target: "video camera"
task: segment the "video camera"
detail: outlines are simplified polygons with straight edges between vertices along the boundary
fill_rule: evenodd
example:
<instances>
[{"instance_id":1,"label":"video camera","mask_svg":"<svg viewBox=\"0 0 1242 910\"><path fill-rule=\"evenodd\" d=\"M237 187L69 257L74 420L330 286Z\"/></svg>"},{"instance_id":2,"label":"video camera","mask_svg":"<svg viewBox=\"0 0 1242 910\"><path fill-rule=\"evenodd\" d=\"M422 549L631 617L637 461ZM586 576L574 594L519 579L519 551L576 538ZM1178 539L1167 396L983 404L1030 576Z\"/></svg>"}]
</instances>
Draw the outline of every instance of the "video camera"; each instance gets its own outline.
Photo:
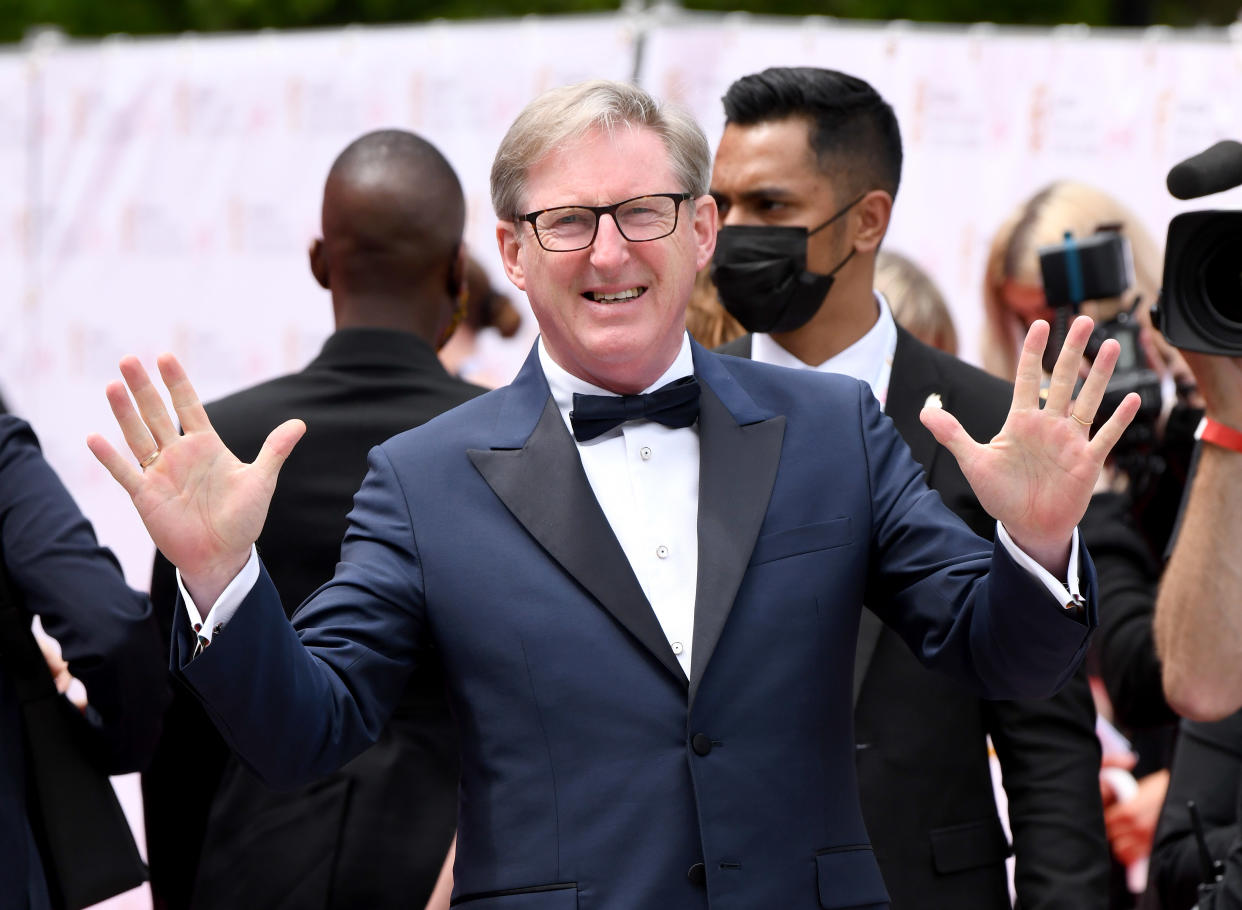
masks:
<instances>
[{"instance_id":1,"label":"video camera","mask_svg":"<svg viewBox=\"0 0 1242 910\"><path fill-rule=\"evenodd\" d=\"M1242 211L1207 210L1178 214L1169 224L1161 298L1152 314L1153 322L1172 346L1189 350L1235 357L1242 356ZM1223 141L1171 168L1166 181L1170 193L1178 199L1191 199L1223 191L1242 184L1242 142Z\"/></svg>"},{"instance_id":2,"label":"video camera","mask_svg":"<svg viewBox=\"0 0 1242 910\"><path fill-rule=\"evenodd\" d=\"M1038 252L1046 302L1054 310L1051 338L1045 350L1045 370L1051 372L1071 321L1083 301L1121 298L1134 283L1134 270L1129 242L1117 225L1101 225L1093 235L1079 240L1067 231L1063 243L1039 247ZM1092 433L1107 420L1128 393L1137 392L1141 399L1140 409L1114 449L1113 462L1130 477L1132 488L1145 489L1153 473L1162 469L1153 457L1157 441L1157 423L1162 409L1161 378L1147 366L1139 343L1140 327L1135 314L1142 301L1137 297L1111 319L1096 324L1084 353L1093 361L1103 342L1111 337L1119 342L1121 351L1092 426Z\"/></svg>"}]
</instances>

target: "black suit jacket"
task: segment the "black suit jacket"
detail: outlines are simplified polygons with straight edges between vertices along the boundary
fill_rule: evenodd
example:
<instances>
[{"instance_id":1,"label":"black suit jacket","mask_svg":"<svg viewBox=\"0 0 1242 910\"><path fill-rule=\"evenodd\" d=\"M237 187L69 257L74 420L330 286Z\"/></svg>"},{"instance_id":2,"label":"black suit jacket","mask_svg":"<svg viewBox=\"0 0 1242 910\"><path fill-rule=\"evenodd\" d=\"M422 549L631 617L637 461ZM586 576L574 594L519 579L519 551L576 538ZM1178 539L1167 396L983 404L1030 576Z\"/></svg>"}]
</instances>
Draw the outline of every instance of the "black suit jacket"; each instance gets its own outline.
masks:
<instances>
[{"instance_id":1,"label":"black suit jacket","mask_svg":"<svg viewBox=\"0 0 1242 910\"><path fill-rule=\"evenodd\" d=\"M1237 910L1242 904L1242 711L1214 724L1182 720L1172 764L1170 782L1157 830L1149 867L1148 888L1142 906L1165 910L1189 910L1198 903L1200 910ZM1207 879L1188 806L1192 801L1197 807L1203 828L1203 838L1210 858L1222 864L1223 879L1217 887L1212 901L1201 900L1197 887Z\"/></svg>"},{"instance_id":2,"label":"black suit jacket","mask_svg":"<svg viewBox=\"0 0 1242 910\"><path fill-rule=\"evenodd\" d=\"M945 677L922 668L898 635L864 610L855 665L855 728L860 793L867 828L895 910L985 910L1010 907L1005 861L1010 852L995 804L986 741L990 735L1002 767L1016 854L1016 888L1022 910L1057 907L1088 910L1107 906L1109 862L1098 783L1100 748L1094 732L1095 712L1085 674L1080 671L1061 692L1047 700L985 701ZM952 454L939 445L917 418L928 396L936 393L976 441L990 439L1002 427L1011 399L1010 385L922 343L900 327L885 409L927 475L929 486L976 532L991 539L996 523L979 505ZM721 347L720 351L749 357L750 335Z\"/></svg>"},{"instance_id":3,"label":"black suit jacket","mask_svg":"<svg viewBox=\"0 0 1242 910\"><path fill-rule=\"evenodd\" d=\"M433 659L409 683L406 694L378 743L331 777L290 793L270 792L228 751L192 695L180 687L157 758L143 781L153 889L159 904L167 907L367 908L422 906L431 892L454 831L459 764L456 736ZM368 449L483 392L445 372L431 349L413 334L377 329L346 329L333 334L307 369L234 394L206 407L215 429L239 458L252 461L269 431L285 418L303 417L309 429L283 468L258 548L284 603L290 611L333 574L354 493L364 478ZM151 595L169 623L177 593L172 566L157 556ZM211 759L219 777L187 781L185 770Z\"/></svg>"},{"instance_id":4,"label":"black suit jacket","mask_svg":"<svg viewBox=\"0 0 1242 910\"><path fill-rule=\"evenodd\" d=\"M169 697L167 674L151 605L143 595L129 588L114 555L97 542L93 529L43 455L34 433L25 420L0 415L0 560L8 571L19 610L39 617L44 630L58 641L70 671L88 687L90 706L85 727L95 739L81 741L101 768L115 775L140 769L149 757L159 734L160 717ZM27 814L27 778L20 691L0 653L0 910L49 910L51 903L41 858Z\"/></svg>"}]
</instances>

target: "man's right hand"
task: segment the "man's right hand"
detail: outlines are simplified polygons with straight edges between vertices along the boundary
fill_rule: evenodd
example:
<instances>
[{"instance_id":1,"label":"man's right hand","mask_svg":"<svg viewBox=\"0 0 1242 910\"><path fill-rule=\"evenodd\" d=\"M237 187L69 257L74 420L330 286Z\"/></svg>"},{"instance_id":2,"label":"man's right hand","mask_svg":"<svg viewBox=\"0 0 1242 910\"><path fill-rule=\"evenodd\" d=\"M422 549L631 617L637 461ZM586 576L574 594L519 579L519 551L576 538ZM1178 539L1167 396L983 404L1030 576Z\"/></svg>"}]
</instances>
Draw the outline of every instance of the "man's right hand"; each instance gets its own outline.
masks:
<instances>
[{"instance_id":1,"label":"man's right hand","mask_svg":"<svg viewBox=\"0 0 1242 910\"><path fill-rule=\"evenodd\" d=\"M99 434L88 436L87 446L131 498L156 547L180 570L183 583L204 615L247 562L251 548L263 526L280 467L305 431L305 423L295 419L281 424L268 437L253 464L243 464L222 444L180 363L170 354L161 355L156 362L183 431L180 435L154 384L136 357L124 357L119 365L125 384L115 380L106 387L107 398L129 448L139 464L134 464Z\"/></svg>"}]
</instances>

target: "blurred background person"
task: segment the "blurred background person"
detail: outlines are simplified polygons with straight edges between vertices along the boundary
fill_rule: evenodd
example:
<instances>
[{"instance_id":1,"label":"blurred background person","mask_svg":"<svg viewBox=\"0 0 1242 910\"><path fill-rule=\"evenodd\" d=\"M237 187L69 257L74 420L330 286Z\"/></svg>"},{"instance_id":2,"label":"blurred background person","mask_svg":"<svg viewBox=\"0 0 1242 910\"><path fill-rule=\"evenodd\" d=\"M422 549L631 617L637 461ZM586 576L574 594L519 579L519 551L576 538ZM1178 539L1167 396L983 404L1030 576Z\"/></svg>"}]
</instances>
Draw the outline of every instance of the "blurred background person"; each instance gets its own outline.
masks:
<instances>
[{"instance_id":1,"label":"blurred background person","mask_svg":"<svg viewBox=\"0 0 1242 910\"><path fill-rule=\"evenodd\" d=\"M1177 718L1164 698L1152 624L1163 553L1171 532L1191 459L1193 429L1199 417L1193 379L1182 357L1151 327L1150 310L1157 297L1163 266L1159 249L1133 214L1108 194L1080 182L1059 180L1033 195L1008 215L991 242L984 281L985 326L982 356L987 369L1012 380L1022 333L1038 317L1056 325L1057 314L1045 296L1040 251L1065 243L1067 231L1078 243L1102 231L1116 232L1129 242L1133 272L1123 293L1113 298L1083 301L1076 309L1093 317L1101 337L1127 324L1137 330L1133 364L1114 373L1113 384L1144 376L1144 408L1116 448L1080 528L1096 563L1101 595L1100 624L1088 658L1101 715L1124 734L1124 739L1105 732L1105 763L1110 769L1101 778L1110 843L1119 866L1114 878L1114 906L1131 906L1144 881L1144 867L1164 798ZM1126 887L1120 866L1131 869Z\"/></svg>"},{"instance_id":2,"label":"blurred background person","mask_svg":"<svg viewBox=\"0 0 1242 910\"><path fill-rule=\"evenodd\" d=\"M721 304L710 274L710 266L697 272L694 286L686 310L686 327L693 338L705 347L714 349L746 334L746 330L741 325Z\"/></svg>"},{"instance_id":3,"label":"blurred background person","mask_svg":"<svg viewBox=\"0 0 1242 910\"><path fill-rule=\"evenodd\" d=\"M102 758L102 770L112 775L142 770L156 745L163 711L169 697L166 656L148 597L129 588L112 553L97 542L92 528L44 458L31 426L16 417L0 414L0 557L26 612L39 618L44 630L57 641L68 672L84 684L89 704L84 713L90 729L92 753ZM49 889L27 811L26 771L18 694L0 659L0 908L7 910L50 910ZM56 683L63 692L67 679L62 668ZM59 669L62 663L53 657L49 662Z\"/></svg>"},{"instance_id":4,"label":"blurred background person","mask_svg":"<svg viewBox=\"0 0 1242 910\"><path fill-rule=\"evenodd\" d=\"M501 375L479 356L479 334L492 329L502 338L513 338L521 328L522 317L508 296L495 290L486 271L476 258L470 255L467 259L464 307L448 339L438 350L439 360L451 374L472 383L489 388L495 388L507 382L511 377Z\"/></svg>"},{"instance_id":5,"label":"blurred background person","mask_svg":"<svg viewBox=\"0 0 1242 910\"><path fill-rule=\"evenodd\" d=\"M952 316L942 293L932 278L915 262L901 253L880 249L876 261L875 287L889 303L895 322L924 344L954 356L958 355L958 339Z\"/></svg>"},{"instance_id":6,"label":"blurred background person","mask_svg":"<svg viewBox=\"0 0 1242 910\"><path fill-rule=\"evenodd\" d=\"M437 359L434 346L447 335L466 280L462 237L465 209L460 182L436 147L408 131L384 130L365 134L342 151L330 170L323 192L322 235L310 248L310 271L330 293L336 329L307 368L206 405L213 426L240 459L254 460L270 426L295 416L306 420L307 434L286 464L257 547L287 609L291 611L333 573L354 495L366 471L369 448L482 393L482 389L449 375ZM422 908L432 892L455 830L459 764L457 740L434 654L425 656L409 681L405 695L376 744L331 776L292 792L272 792L231 755L192 695L180 687L156 759L143 781L153 889L158 906L176 908ZM151 592L168 635L177 591L173 567L157 556ZM196 768L215 755L218 781L205 777L188 786L183 773L192 753Z\"/></svg>"},{"instance_id":7,"label":"blurred background person","mask_svg":"<svg viewBox=\"0 0 1242 910\"><path fill-rule=\"evenodd\" d=\"M1067 231L1080 241L1103 229L1114 229L1128 238L1134 267L1133 285L1120 298L1084 301L1079 310L1102 324L1138 301L1137 317L1148 330L1163 360L1173 353L1151 329L1149 313L1160 289L1162 262L1160 252L1147 230L1127 208L1107 194L1084 183L1064 180L1047 185L1013 210L993 236L988 253L983 290L985 323L981 354L983 367L999 377L1012 381L1026 328L1038 317L1053 322L1055 314L1045 300L1038 248L1063 243Z\"/></svg>"},{"instance_id":8,"label":"blurred background person","mask_svg":"<svg viewBox=\"0 0 1242 910\"><path fill-rule=\"evenodd\" d=\"M1129 209L1103 191L1078 181L1062 180L1050 184L1016 207L1000 226L990 244L983 284L984 326L981 357L985 370L1012 380L1022 335L1035 318L1045 318L1055 325L1056 311L1045 299L1039 249L1062 244L1068 231L1078 243L1103 230L1118 233L1129 246L1133 272L1121 296L1084 301L1076 308L1097 321L1096 337L1119 336L1124 326L1137 327L1137 341L1129 365L1120 364L1113 381L1116 385L1148 369L1159 388L1143 390L1144 407L1113 454L1112 487L1126 487L1134 517L1155 557L1163 555L1186 480L1195 427L1202 414L1202 399L1195 391L1195 381L1180 353L1152 327L1150 313L1159 293L1163 264L1161 252L1146 228Z\"/></svg>"}]
</instances>

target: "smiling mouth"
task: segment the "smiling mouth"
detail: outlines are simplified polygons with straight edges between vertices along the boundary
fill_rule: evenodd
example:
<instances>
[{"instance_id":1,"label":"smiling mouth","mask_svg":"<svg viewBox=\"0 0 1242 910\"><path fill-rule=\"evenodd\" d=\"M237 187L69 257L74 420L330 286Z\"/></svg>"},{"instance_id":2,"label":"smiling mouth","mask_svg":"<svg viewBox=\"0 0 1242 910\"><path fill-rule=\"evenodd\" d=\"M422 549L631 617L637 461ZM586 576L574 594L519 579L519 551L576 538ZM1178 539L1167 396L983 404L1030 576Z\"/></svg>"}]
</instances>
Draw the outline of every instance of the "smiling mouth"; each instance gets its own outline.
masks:
<instances>
[{"instance_id":1,"label":"smiling mouth","mask_svg":"<svg viewBox=\"0 0 1242 910\"><path fill-rule=\"evenodd\" d=\"M604 294L589 291L583 292L582 296L591 301L607 303L619 302L634 299L645 293L647 289L646 287L634 287L619 292Z\"/></svg>"}]
</instances>

